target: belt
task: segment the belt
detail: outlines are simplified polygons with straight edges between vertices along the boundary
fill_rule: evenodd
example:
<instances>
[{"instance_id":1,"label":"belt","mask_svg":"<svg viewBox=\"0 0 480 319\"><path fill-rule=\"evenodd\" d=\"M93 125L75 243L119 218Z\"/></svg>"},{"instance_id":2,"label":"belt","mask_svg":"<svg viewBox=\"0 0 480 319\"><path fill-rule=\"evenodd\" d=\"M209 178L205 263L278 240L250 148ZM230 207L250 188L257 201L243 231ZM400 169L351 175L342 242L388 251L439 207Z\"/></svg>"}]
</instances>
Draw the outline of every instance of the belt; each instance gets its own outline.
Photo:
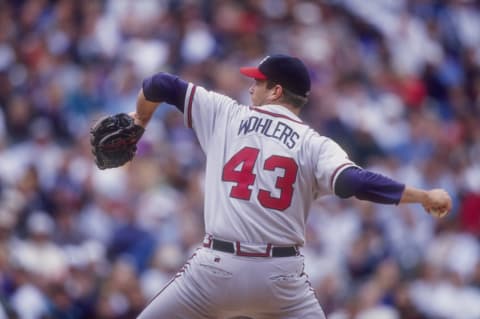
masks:
<instances>
[{"instance_id":1,"label":"belt","mask_svg":"<svg viewBox=\"0 0 480 319\"><path fill-rule=\"evenodd\" d=\"M208 242L204 242L203 246L211 249L234 254L239 256L256 257L285 257L296 256L300 254L296 246L272 246L272 244L267 244L265 252L250 252L242 251L240 242L232 242L211 238Z\"/></svg>"}]
</instances>

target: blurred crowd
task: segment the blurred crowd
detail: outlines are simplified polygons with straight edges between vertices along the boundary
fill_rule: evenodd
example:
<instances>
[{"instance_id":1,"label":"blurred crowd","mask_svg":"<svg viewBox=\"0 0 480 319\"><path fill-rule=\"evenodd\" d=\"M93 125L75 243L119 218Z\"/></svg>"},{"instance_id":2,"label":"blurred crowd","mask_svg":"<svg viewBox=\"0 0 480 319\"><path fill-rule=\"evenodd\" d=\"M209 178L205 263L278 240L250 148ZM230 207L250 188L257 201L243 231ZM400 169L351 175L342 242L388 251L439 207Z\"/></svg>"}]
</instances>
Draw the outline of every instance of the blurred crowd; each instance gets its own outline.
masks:
<instances>
[{"instance_id":1,"label":"blurred crowd","mask_svg":"<svg viewBox=\"0 0 480 319\"><path fill-rule=\"evenodd\" d=\"M480 319L480 9L480 1L468 0L196 0L0 0L0 318L41 319L134 318L150 298L176 273L203 239L204 157L192 132L184 127L182 114L168 104L160 107L142 139L134 162L119 169L99 171L91 159L88 128L104 114L133 111L143 78L161 70L171 73L249 104L248 81L239 75L238 66L257 64L267 53L285 53L301 57L309 67L313 81L310 101L301 117L319 132L336 140L357 164L413 186L424 188L446 188L454 199L454 209L447 219L436 220L416 205L391 206L378 205L353 199L321 198L313 205L307 229L306 271L324 309L330 319Z\"/></svg>"}]
</instances>

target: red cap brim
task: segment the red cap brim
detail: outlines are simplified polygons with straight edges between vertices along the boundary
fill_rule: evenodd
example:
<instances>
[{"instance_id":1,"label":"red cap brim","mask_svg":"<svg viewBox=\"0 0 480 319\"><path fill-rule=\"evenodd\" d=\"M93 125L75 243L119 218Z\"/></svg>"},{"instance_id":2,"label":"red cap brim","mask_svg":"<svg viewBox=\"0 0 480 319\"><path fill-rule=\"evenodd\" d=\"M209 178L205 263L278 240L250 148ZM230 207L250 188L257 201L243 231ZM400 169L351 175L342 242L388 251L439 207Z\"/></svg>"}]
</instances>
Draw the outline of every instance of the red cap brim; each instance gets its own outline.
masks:
<instances>
[{"instance_id":1,"label":"red cap brim","mask_svg":"<svg viewBox=\"0 0 480 319\"><path fill-rule=\"evenodd\" d=\"M267 77L256 67L241 67L240 70L241 73L246 76L252 78L259 80L267 80Z\"/></svg>"}]
</instances>

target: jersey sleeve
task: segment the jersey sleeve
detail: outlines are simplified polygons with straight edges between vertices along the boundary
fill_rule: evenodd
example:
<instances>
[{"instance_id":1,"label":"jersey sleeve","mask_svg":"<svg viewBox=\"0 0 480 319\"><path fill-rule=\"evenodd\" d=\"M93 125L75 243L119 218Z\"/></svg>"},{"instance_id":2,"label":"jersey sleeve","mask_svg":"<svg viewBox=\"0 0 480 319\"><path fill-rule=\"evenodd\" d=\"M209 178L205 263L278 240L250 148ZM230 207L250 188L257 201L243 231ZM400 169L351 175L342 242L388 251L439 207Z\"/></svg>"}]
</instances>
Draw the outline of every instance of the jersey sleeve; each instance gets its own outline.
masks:
<instances>
[{"instance_id":1,"label":"jersey sleeve","mask_svg":"<svg viewBox=\"0 0 480 319\"><path fill-rule=\"evenodd\" d=\"M184 102L188 85L188 83L177 76L163 72L161 72L145 79L142 84L142 87L144 95L148 101L157 102L166 102L177 107L182 112L184 112Z\"/></svg>"},{"instance_id":2,"label":"jersey sleeve","mask_svg":"<svg viewBox=\"0 0 480 319\"><path fill-rule=\"evenodd\" d=\"M356 198L384 204L398 204L405 188L405 185L383 175L356 167L349 167L338 174L338 177L334 186L335 194L342 198L347 198L354 195Z\"/></svg>"},{"instance_id":3,"label":"jersey sleeve","mask_svg":"<svg viewBox=\"0 0 480 319\"><path fill-rule=\"evenodd\" d=\"M211 91L209 91L202 87L189 83L185 97L184 116L185 125L194 130L204 151L208 146L211 138L214 132L216 125L225 124L227 120L229 112L234 108L238 107L238 103L234 100L224 95Z\"/></svg>"},{"instance_id":4,"label":"jersey sleeve","mask_svg":"<svg viewBox=\"0 0 480 319\"><path fill-rule=\"evenodd\" d=\"M328 138L315 134L310 140L310 146L312 158L312 164L318 188L319 194L334 194L334 188L337 178L346 168L356 166L355 163L350 160L346 152L334 141Z\"/></svg>"}]
</instances>

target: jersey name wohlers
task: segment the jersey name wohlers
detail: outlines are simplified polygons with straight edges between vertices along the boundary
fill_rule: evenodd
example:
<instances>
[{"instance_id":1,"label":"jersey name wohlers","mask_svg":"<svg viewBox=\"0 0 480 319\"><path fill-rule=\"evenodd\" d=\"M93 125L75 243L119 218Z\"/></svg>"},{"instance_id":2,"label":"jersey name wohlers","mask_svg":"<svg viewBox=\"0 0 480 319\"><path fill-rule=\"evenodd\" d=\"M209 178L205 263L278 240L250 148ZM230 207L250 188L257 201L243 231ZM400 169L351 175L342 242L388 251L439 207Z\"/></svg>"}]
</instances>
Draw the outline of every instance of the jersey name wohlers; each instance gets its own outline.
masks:
<instances>
[{"instance_id":1,"label":"jersey name wohlers","mask_svg":"<svg viewBox=\"0 0 480 319\"><path fill-rule=\"evenodd\" d=\"M287 147L290 149L294 148L300 136L298 133L287 124L281 121L275 121L272 119L265 118L261 118L256 116L252 116L242 121L241 120L238 131L238 135L246 135L249 133L258 133L262 134L267 137L273 138L280 141Z\"/></svg>"}]
</instances>

